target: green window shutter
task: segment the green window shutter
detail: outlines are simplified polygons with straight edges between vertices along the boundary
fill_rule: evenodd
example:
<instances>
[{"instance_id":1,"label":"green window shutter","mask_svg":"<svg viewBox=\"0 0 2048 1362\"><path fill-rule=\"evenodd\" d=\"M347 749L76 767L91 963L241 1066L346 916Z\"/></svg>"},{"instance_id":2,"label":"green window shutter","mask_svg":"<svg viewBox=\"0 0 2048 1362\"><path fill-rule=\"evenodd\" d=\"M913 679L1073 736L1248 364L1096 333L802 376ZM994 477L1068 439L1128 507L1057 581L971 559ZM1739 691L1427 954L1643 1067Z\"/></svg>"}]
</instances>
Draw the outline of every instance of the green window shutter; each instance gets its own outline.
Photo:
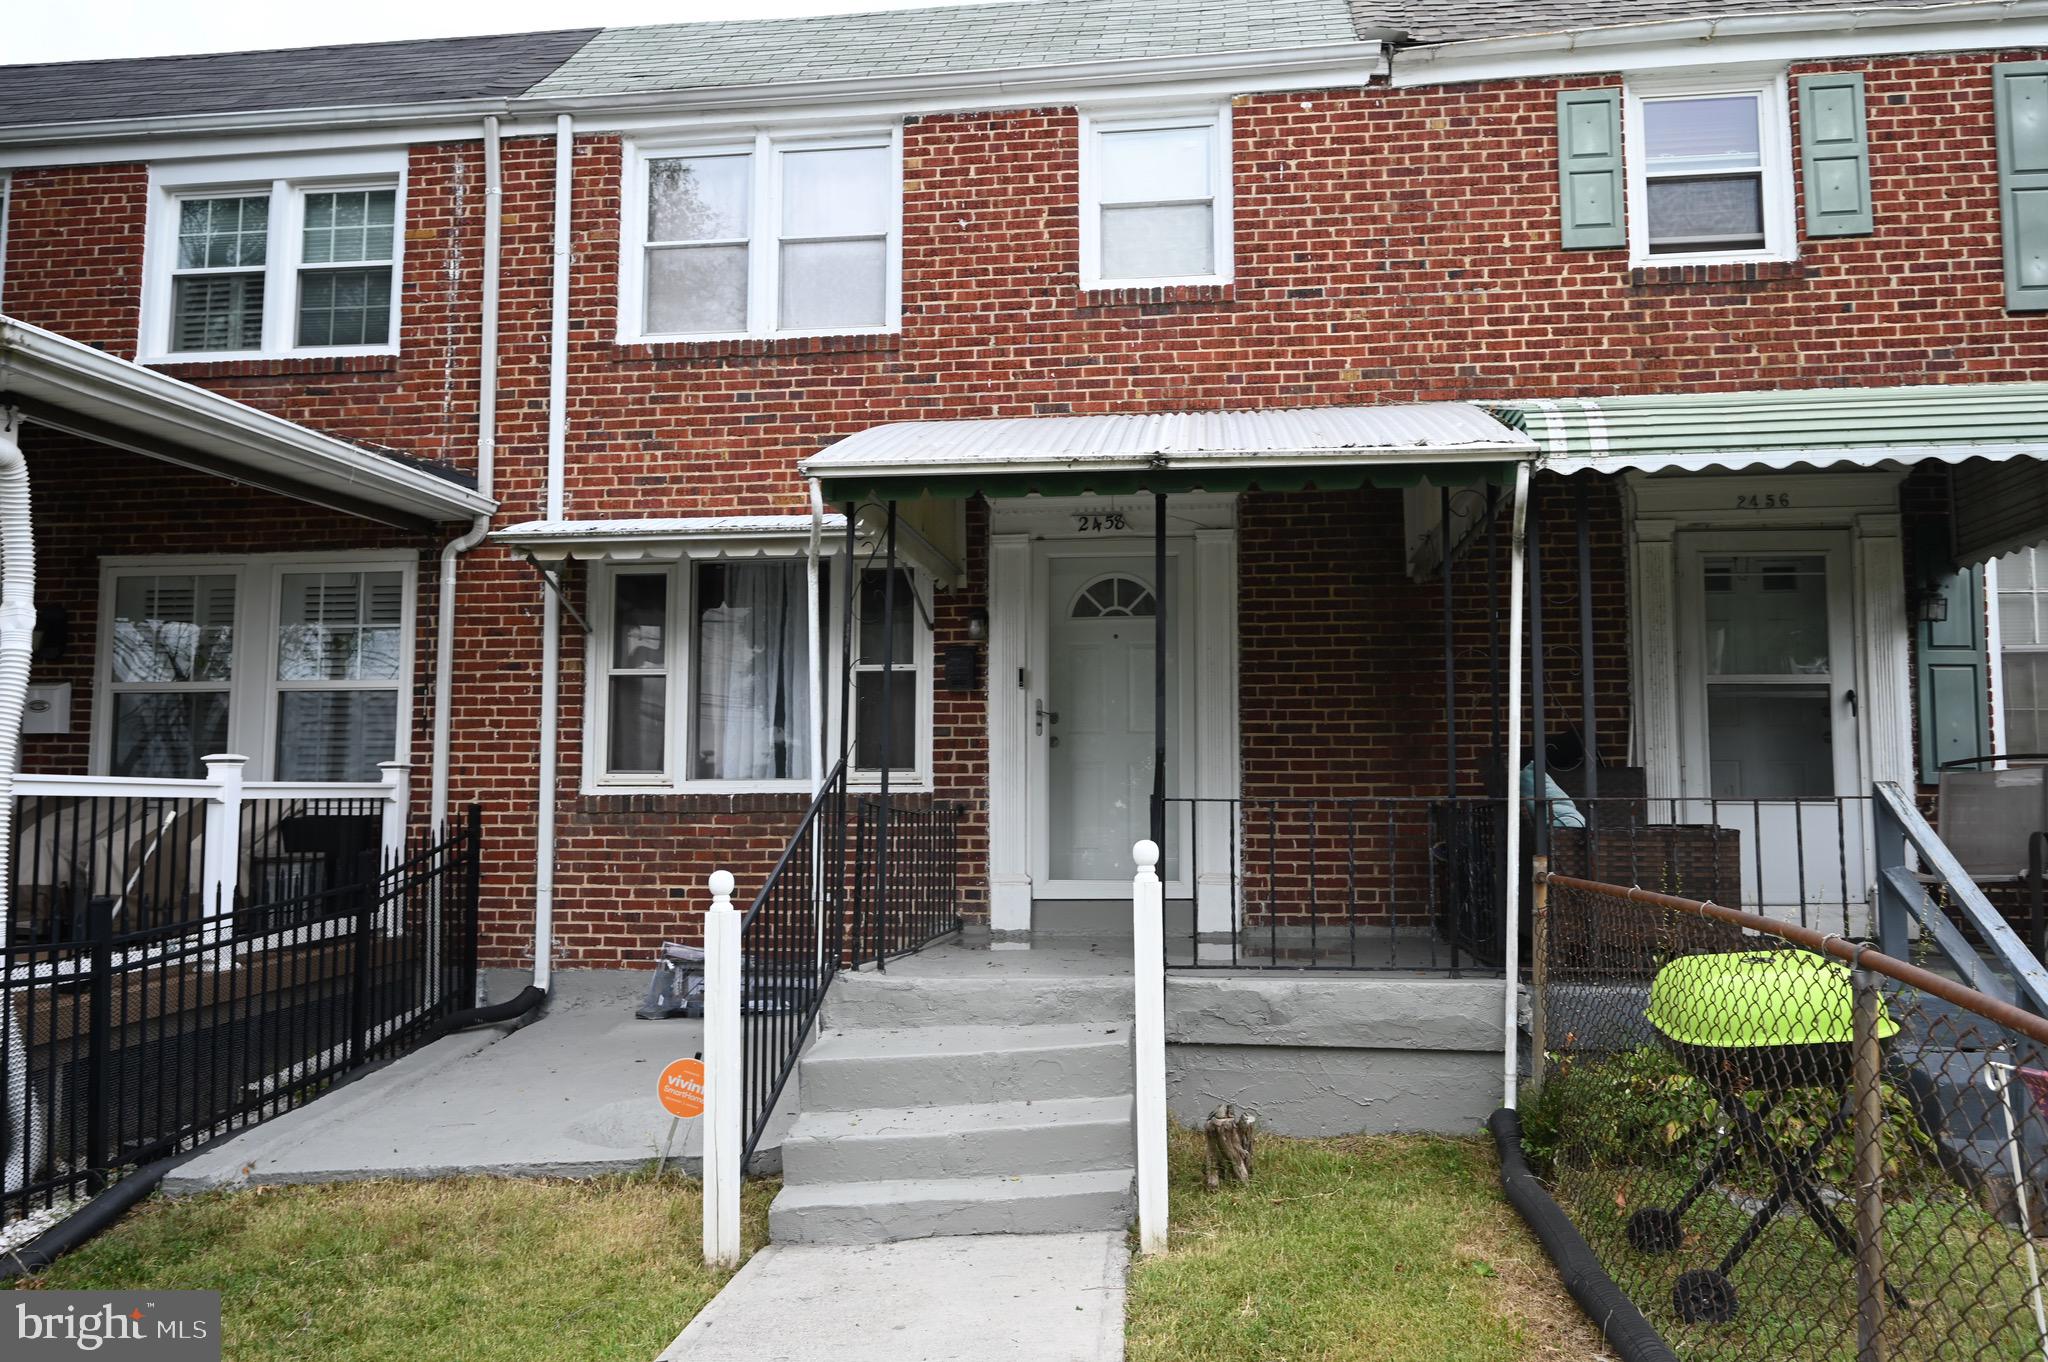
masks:
<instances>
[{"instance_id":1,"label":"green window shutter","mask_svg":"<svg viewBox=\"0 0 2048 1362\"><path fill-rule=\"evenodd\" d=\"M1626 245L1621 123L1621 91L1617 88L1562 90L1558 96L1562 245L1568 249L1614 248Z\"/></svg>"},{"instance_id":2,"label":"green window shutter","mask_svg":"<svg viewBox=\"0 0 2048 1362\"><path fill-rule=\"evenodd\" d=\"M1938 586L1946 605L1946 618L1917 625L1916 687L1918 712L1920 780L1934 783L1942 762L1989 753L1988 664L1981 569L1973 568L1942 577Z\"/></svg>"},{"instance_id":3,"label":"green window shutter","mask_svg":"<svg viewBox=\"0 0 2048 1362\"><path fill-rule=\"evenodd\" d=\"M2007 308L2015 310L2048 310L2048 62L2001 64L1993 68Z\"/></svg>"},{"instance_id":4,"label":"green window shutter","mask_svg":"<svg viewBox=\"0 0 2048 1362\"><path fill-rule=\"evenodd\" d=\"M1802 75L1799 80L1802 164L1807 230L1809 236L1866 236L1874 231L1871 197L1863 76L1855 71Z\"/></svg>"}]
</instances>

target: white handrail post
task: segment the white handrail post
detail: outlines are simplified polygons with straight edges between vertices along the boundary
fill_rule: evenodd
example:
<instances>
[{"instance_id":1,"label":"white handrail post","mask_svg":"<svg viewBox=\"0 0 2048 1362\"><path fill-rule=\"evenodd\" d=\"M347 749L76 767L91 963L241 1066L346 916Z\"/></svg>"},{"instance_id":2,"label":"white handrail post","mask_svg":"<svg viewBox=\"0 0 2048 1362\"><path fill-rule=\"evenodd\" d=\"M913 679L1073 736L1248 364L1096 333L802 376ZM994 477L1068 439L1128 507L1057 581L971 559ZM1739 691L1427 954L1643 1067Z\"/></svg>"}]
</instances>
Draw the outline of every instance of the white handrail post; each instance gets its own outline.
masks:
<instances>
[{"instance_id":1,"label":"white handrail post","mask_svg":"<svg viewBox=\"0 0 2048 1362\"><path fill-rule=\"evenodd\" d=\"M379 863L373 876L371 893L382 894L381 884L384 874L399 864L405 857L405 836L409 810L409 763L401 761L379 762L380 777L385 791L381 814ZM401 915L405 894L394 894L378 914L380 931L395 932L402 929Z\"/></svg>"},{"instance_id":2,"label":"white handrail post","mask_svg":"<svg viewBox=\"0 0 2048 1362\"><path fill-rule=\"evenodd\" d=\"M225 944L227 933L223 920L234 912L238 886L244 774L247 758L237 754L214 754L202 758L210 785L202 851L204 940L210 948ZM212 958L216 966L227 964L226 956Z\"/></svg>"},{"instance_id":3,"label":"white handrail post","mask_svg":"<svg viewBox=\"0 0 2048 1362\"><path fill-rule=\"evenodd\" d=\"M702 1148L703 1251L707 1265L726 1267L738 1265L741 1247L740 1225L742 1084L741 1063L741 965L740 918L731 901L735 877L721 869L708 877L712 899L704 924L705 970L704 1032L705 1102Z\"/></svg>"},{"instance_id":4,"label":"white handrail post","mask_svg":"<svg viewBox=\"0 0 2048 1362\"><path fill-rule=\"evenodd\" d=\"M1163 886L1156 871L1161 849L1151 840L1141 840L1133 848L1136 870L1133 888L1133 962L1136 1015L1133 1036L1135 1056L1135 1104L1138 1213L1141 1251L1152 1254L1166 1247L1168 1224L1167 1122L1165 1084Z\"/></svg>"}]
</instances>

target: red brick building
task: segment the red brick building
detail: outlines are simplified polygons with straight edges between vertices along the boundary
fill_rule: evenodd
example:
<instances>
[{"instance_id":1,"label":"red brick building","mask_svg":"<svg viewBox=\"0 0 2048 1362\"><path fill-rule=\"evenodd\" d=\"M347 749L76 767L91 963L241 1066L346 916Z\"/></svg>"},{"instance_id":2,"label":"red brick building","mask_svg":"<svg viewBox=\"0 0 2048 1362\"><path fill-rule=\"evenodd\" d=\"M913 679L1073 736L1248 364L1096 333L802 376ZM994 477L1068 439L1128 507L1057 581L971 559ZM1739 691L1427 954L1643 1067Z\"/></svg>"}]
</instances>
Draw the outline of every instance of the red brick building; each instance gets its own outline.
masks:
<instances>
[{"instance_id":1,"label":"red brick building","mask_svg":"<svg viewBox=\"0 0 2048 1362\"><path fill-rule=\"evenodd\" d=\"M2048 20L2026 5L1801 7L1773 0L1527 7L1070 0L798 22L679 26L18 69L0 84L0 166L6 175L0 401L19 407L41 549L39 604L62 609L35 675L23 770L176 779L209 751L249 756L248 779L360 782L408 762L420 818L472 801L484 808L486 955L524 963L540 934L556 967L615 966L695 934L710 870L753 890L779 855L839 746L844 677L857 787L888 766L906 814L933 801L960 804L957 908L973 930L1027 934L1047 904L1112 915L1149 823L1156 639L1167 639L1168 897L1212 940L1235 924L1406 923L1413 937L1450 948L1446 795L1497 795L1530 760L1648 824L1724 828L1744 847L1740 883L1717 892L1855 920L1868 897L1864 816L1873 783L1929 780L2032 723L2035 588L1983 566L2048 535ZM1533 656L1507 634L1511 522L1526 485L1534 547ZM216 396L273 419L245 450L176 414ZM839 623L847 502L859 518L861 646L849 664ZM1702 860L1610 840L1644 880L1737 874L1710 850ZM1511 762L1507 676L1530 666L1538 738ZM874 558L897 506L897 590ZM79 372L129 397L66 402ZM1157 573L1154 494L1164 493L1166 578Z\"/></svg>"}]
</instances>

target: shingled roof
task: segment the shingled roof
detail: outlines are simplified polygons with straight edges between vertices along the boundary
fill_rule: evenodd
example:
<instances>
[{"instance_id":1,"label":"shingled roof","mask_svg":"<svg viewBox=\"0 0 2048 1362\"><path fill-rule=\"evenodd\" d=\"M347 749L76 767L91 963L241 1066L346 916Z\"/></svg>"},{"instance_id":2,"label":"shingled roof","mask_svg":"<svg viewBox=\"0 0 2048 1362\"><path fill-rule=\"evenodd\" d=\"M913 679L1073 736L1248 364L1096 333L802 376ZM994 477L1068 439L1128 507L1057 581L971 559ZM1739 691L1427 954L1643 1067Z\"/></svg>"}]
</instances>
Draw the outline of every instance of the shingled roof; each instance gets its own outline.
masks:
<instances>
[{"instance_id":1,"label":"shingled roof","mask_svg":"<svg viewBox=\"0 0 2048 1362\"><path fill-rule=\"evenodd\" d=\"M518 96L603 31L594 27L507 35L0 67L0 126L223 113L421 103Z\"/></svg>"},{"instance_id":2,"label":"shingled roof","mask_svg":"<svg viewBox=\"0 0 2048 1362\"><path fill-rule=\"evenodd\" d=\"M1352 43L1433 44L1682 19L1945 7L1953 0L1008 0L1002 3L770 20L716 21L190 56L0 67L0 126L499 98L596 96L1038 67L1126 59L1192 57Z\"/></svg>"}]
</instances>

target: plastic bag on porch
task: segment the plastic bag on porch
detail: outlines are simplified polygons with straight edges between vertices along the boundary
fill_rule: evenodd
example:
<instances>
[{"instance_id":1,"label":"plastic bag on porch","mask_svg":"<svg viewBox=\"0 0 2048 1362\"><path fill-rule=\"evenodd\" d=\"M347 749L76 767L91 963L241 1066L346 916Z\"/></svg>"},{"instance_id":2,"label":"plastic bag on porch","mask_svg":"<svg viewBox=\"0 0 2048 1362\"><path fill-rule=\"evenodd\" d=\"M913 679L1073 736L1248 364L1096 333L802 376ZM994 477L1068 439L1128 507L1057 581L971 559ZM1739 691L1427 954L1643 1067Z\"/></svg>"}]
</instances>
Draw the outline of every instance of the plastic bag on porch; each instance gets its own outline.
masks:
<instances>
[{"instance_id":1,"label":"plastic bag on porch","mask_svg":"<svg viewBox=\"0 0 2048 1362\"><path fill-rule=\"evenodd\" d=\"M635 1015L640 1019L698 1018L703 1015L705 954L702 948L675 943L663 943L645 998Z\"/></svg>"}]
</instances>

